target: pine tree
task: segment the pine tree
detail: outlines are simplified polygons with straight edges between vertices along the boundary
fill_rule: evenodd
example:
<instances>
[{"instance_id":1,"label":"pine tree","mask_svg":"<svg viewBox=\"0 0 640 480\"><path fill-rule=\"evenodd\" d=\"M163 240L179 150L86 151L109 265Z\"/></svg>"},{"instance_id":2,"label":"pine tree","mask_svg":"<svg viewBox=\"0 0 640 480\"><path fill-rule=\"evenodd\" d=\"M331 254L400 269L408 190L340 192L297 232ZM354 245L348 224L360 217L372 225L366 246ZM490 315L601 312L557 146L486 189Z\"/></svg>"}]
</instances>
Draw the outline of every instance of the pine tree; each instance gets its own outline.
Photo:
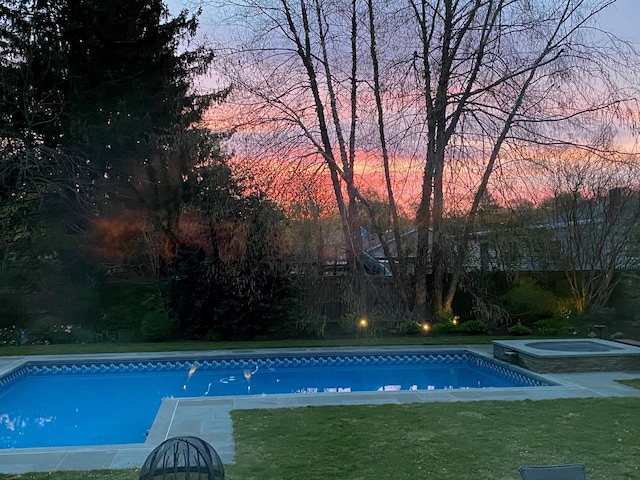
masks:
<instances>
[{"instance_id":1,"label":"pine tree","mask_svg":"<svg viewBox=\"0 0 640 480\"><path fill-rule=\"evenodd\" d=\"M192 172L194 166L218 148L210 132L196 127L207 107L225 93L198 95L191 91L193 76L205 72L213 59L213 52L207 48L184 49L184 45L196 34L197 18L184 11L171 19L162 0L11 0L0 5L0 121L0 199L26 198L41 201L43 193L66 191L90 202L97 213L116 214L122 208L143 210L155 228L168 237L172 237L183 194L184 178Z\"/></svg>"}]
</instances>

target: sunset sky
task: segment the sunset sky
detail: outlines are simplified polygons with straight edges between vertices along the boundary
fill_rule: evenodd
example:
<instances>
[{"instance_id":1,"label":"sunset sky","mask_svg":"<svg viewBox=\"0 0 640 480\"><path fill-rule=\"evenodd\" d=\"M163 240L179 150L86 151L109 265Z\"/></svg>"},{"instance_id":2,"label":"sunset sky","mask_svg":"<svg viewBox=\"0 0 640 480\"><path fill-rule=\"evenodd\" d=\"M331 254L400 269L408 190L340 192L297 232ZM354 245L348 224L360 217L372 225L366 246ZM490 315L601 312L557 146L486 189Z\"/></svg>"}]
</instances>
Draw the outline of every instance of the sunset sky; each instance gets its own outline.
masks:
<instances>
[{"instance_id":1,"label":"sunset sky","mask_svg":"<svg viewBox=\"0 0 640 480\"><path fill-rule=\"evenodd\" d=\"M600 17L600 27L604 30L612 32L620 38L637 44L640 50L640 32L637 27L637 22L640 17L640 0L617 0L614 4L605 10ZM171 12L176 13L184 8L194 11L199 3L203 5L203 11L200 24L202 34L206 36L213 22L209 19L214 15L213 7L207 6L207 0L166 0ZM416 189L419 185L412 182L404 191L400 188L397 193L401 198L401 203L409 204L413 203L409 199L415 199L419 197ZM368 178L374 178L367 169L375 168L365 162L360 165L360 169L364 168L360 174ZM363 188L372 188L379 190L375 185L380 179L375 182L364 182L359 186ZM519 172L511 181L506 182L510 185L519 184L519 177L523 172ZM203 82L205 89L212 80L207 78ZM622 133L621 140L627 136ZM457 198L463 198L459 194ZM635 146L630 147L635 150ZM406 0L397 0L401 2ZM625 140L621 141L626 144Z\"/></svg>"}]
</instances>

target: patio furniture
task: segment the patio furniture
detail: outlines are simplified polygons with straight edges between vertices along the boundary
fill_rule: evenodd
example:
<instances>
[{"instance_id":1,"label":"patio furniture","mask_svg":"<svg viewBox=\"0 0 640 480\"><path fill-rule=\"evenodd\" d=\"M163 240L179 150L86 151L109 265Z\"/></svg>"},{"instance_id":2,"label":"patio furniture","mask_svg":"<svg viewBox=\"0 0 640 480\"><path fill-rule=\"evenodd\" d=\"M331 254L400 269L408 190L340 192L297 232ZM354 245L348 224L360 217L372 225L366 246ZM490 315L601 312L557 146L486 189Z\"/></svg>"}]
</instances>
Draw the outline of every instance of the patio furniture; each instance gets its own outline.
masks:
<instances>
[{"instance_id":1,"label":"patio furniture","mask_svg":"<svg viewBox=\"0 0 640 480\"><path fill-rule=\"evenodd\" d=\"M212 446L200 438L191 436L169 438L163 442L150 453L140 470L139 480L225 480L223 464L218 454Z\"/></svg>"},{"instance_id":2,"label":"patio furniture","mask_svg":"<svg viewBox=\"0 0 640 480\"><path fill-rule=\"evenodd\" d=\"M551 465L529 466L520 466L519 469L521 476L523 480L586 480L585 468L583 464L568 464L564 465Z\"/></svg>"}]
</instances>

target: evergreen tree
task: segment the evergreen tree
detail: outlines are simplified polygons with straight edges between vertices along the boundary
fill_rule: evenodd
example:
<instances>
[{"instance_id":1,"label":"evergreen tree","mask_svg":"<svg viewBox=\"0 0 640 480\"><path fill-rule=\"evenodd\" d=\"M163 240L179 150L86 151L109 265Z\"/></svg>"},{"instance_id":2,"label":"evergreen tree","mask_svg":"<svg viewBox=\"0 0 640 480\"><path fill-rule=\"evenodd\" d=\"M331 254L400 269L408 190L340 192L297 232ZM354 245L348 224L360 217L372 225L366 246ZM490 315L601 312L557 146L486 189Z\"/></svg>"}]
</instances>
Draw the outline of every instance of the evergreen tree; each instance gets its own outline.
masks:
<instances>
[{"instance_id":1,"label":"evergreen tree","mask_svg":"<svg viewBox=\"0 0 640 480\"><path fill-rule=\"evenodd\" d=\"M42 192L63 191L88 198L96 211L111 214L123 208L145 210L153 227L172 241L182 198L183 179L193 170L194 164L209 156L215 143L210 132L195 128L207 107L225 93L199 95L190 90L193 76L205 72L214 56L208 48L182 49L196 32L198 18L185 11L171 19L162 0L53 0L48 2L29 0L11 0L0 6L0 52L1 138L0 199L40 200Z\"/></svg>"},{"instance_id":2,"label":"evergreen tree","mask_svg":"<svg viewBox=\"0 0 640 480\"><path fill-rule=\"evenodd\" d=\"M44 204L65 199L75 201L91 182L85 164L79 156L64 145L60 122L65 110L63 87L65 80L66 53L60 40L57 7L25 0L7 0L0 5L0 254L4 260L15 256L16 242L23 249L33 229L30 223L40 212Z\"/></svg>"},{"instance_id":3,"label":"evergreen tree","mask_svg":"<svg viewBox=\"0 0 640 480\"><path fill-rule=\"evenodd\" d=\"M76 148L85 152L104 180L109 194L128 206L143 201L149 203L148 196L156 193L150 184L166 183L179 184L183 175L189 172L198 158L184 154L184 134L201 119L202 113L218 95L197 95L190 91L193 75L205 72L213 58L213 52L203 47L179 53L182 42L190 39L196 33L197 17L189 17L185 10L171 20L163 0L66 0L62 35L68 48L69 72L64 92L69 105L63 123L63 133Z\"/></svg>"}]
</instances>

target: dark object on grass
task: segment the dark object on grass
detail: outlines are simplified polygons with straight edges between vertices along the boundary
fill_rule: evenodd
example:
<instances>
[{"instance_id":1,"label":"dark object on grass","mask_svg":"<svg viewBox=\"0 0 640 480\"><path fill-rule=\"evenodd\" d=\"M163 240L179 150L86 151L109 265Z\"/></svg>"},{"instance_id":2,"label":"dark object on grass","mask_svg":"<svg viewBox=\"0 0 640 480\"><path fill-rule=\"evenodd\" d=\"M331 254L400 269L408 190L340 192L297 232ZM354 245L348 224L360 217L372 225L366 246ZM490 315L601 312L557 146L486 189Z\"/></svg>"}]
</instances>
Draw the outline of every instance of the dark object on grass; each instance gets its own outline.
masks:
<instances>
[{"instance_id":1,"label":"dark object on grass","mask_svg":"<svg viewBox=\"0 0 640 480\"><path fill-rule=\"evenodd\" d=\"M568 464L564 465L530 466L520 466L519 470L523 480L586 480L585 467L581 464Z\"/></svg>"},{"instance_id":2,"label":"dark object on grass","mask_svg":"<svg viewBox=\"0 0 640 480\"><path fill-rule=\"evenodd\" d=\"M224 469L220 457L212 446L200 438L191 436L176 437L166 440L153 450L146 459L140 471L139 480L224 480Z\"/></svg>"}]
</instances>

